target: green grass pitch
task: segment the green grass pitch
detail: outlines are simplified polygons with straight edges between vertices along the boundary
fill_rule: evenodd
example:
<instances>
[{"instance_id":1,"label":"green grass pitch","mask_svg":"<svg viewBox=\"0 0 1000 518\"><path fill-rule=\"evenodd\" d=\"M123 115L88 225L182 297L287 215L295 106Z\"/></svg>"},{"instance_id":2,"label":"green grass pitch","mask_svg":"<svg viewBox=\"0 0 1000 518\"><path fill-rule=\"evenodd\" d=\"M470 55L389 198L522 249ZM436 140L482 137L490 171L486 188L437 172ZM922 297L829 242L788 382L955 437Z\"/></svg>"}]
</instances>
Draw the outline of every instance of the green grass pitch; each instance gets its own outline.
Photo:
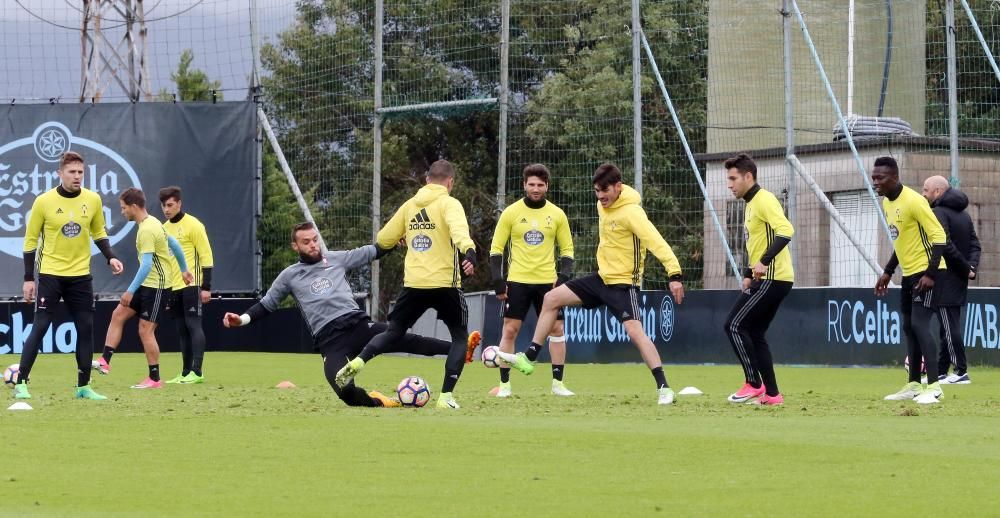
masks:
<instances>
[{"instance_id":1,"label":"green grass pitch","mask_svg":"<svg viewBox=\"0 0 1000 518\"><path fill-rule=\"evenodd\" d=\"M95 376L93 386L111 400L98 402L72 400L74 367L72 355L42 355L32 375L32 412L0 412L3 434L0 515L41 516L392 516L900 516L931 515L959 510L963 516L994 515L1000 507L996 485L1000 462L1000 370L973 369L973 385L945 387L945 402L932 408L880 399L905 383L903 369L778 368L787 405L777 409L728 404L724 398L742 382L737 366L666 366L672 387L697 386L706 395L683 397L673 406L658 408L651 376L642 365L568 365L565 383L579 395L573 398L550 397L548 365L541 365L530 378L512 372L515 398L500 401L487 395L498 373L477 363L468 365L456 394L462 409L350 409L337 400L324 380L318 355L209 353L206 360L207 384L142 391L127 388L145 376L144 358L137 354L117 355L111 376ZM439 388L444 361L383 356L370 363L358 380L362 387L390 392L401 378L415 373ZM172 353L161 360L165 376L175 376L180 357ZM299 386L288 391L272 388L286 378Z\"/></svg>"}]
</instances>

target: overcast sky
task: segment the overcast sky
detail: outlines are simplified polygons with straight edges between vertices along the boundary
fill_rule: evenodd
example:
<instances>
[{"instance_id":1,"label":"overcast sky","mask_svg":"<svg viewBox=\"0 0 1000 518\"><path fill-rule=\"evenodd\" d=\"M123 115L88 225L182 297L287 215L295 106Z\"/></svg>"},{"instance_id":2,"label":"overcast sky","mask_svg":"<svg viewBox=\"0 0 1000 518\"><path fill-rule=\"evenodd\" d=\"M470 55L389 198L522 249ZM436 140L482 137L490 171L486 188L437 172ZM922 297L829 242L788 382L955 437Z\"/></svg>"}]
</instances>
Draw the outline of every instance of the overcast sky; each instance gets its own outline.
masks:
<instances>
[{"instance_id":1,"label":"overcast sky","mask_svg":"<svg viewBox=\"0 0 1000 518\"><path fill-rule=\"evenodd\" d=\"M145 0L148 36L147 45L148 70L154 96L160 89L175 90L170 77L184 49L193 49L195 56L193 67L204 70L212 80L221 80L224 91L225 98L232 100L243 98L252 69L251 34L251 4L257 3L262 37L266 42L290 26L294 19L294 0ZM81 90L81 42L82 0L0 0L0 100L21 99L62 97L65 102L75 102ZM120 16L116 13L104 21L105 36L115 44L125 35ZM105 90L105 101L124 101L122 90L114 83Z\"/></svg>"}]
</instances>

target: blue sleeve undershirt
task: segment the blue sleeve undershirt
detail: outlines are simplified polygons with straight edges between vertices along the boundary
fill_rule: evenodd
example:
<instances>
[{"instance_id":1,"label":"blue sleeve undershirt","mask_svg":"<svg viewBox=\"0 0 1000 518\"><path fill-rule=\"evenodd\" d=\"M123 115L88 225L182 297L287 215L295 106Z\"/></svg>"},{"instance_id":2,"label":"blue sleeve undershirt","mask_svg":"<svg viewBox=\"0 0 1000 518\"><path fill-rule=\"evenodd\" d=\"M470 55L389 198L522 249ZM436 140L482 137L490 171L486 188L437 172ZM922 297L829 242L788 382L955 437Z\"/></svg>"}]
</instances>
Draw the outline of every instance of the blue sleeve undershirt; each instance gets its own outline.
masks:
<instances>
[{"instance_id":1,"label":"blue sleeve undershirt","mask_svg":"<svg viewBox=\"0 0 1000 518\"><path fill-rule=\"evenodd\" d=\"M153 258L153 253L149 252L142 255L139 267L133 280L127 289L128 292L134 294L152 270Z\"/></svg>"},{"instance_id":2,"label":"blue sleeve undershirt","mask_svg":"<svg viewBox=\"0 0 1000 518\"><path fill-rule=\"evenodd\" d=\"M181 272L188 271L188 267L182 246L180 244L174 237L168 235L168 245L172 253L176 259L180 268Z\"/></svg>"}]
</instances>

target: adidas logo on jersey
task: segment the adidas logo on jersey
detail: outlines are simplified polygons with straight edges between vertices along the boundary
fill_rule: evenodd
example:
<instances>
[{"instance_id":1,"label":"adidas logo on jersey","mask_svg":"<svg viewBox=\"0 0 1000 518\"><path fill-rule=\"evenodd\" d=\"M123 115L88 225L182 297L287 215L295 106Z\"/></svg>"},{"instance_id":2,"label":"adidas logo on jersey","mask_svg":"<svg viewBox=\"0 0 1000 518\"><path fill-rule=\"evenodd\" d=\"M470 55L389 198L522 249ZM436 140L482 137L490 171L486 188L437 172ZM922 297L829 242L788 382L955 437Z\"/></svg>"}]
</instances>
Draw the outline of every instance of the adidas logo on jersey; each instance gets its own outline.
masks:
<instances>
[{"instance_id":1,"label":"adidas logo on jersey","mask_svg":"<svg viewBox=\"0 0 1000 518\"><path fill-rule=\"evenodd\" d=\"M57 214L62 214L64 213L62 209L61 208L57 208L56 213Z\"/></svg>"},{"instance_id":2,"label":"adidas logo on jersey","mask_svg":"<svg viewBox=\"0 0 1000 518\"><path fill-rule=\"evenodd\" d=\"M430 219L426 211L426 208L422 208L410 221L409 230L414 230L425 229L432 230L436 228L436 226Z\"/></svg>"}]
</instances>

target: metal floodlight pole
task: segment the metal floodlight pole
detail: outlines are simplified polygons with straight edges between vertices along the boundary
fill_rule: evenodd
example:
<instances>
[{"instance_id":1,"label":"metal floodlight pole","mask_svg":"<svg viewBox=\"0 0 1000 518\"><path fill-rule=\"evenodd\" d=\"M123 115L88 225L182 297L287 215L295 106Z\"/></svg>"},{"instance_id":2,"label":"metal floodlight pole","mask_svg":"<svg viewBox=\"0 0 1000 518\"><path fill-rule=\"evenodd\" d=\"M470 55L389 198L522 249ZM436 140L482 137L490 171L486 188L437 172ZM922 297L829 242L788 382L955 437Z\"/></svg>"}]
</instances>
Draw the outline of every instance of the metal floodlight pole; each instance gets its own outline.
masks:
<instances>
[{"instance_id":1,"label":"metal floodlight pole","mask_svg":"<svg viewBox=\"0 0 1000 518\"><path fill-rule=\"evenodd\" d=\"M782 0L783 51L785 126L786 155L791 155L795 153L794 109L794 102L792 80L791 18L788 9L788 0ZM794 168L791 164L787 164L787 187L788 197L787 204L788 218L793 225L797 225L797 187L796 174ZM794 271L798 266L798 240L793 240L789 245Z\"/></svg>"},{"instance_id":2,"label":"metal floodlight pole","mask_svg":"<svg viewBox=\"0 0 1000 518\"><path fill-rule=\"evenodd\" d=\"M709 195L694 157L674 106L667 90L648 42L641 28L634 27L632 31L638 31L644 48L658 84L673 121L695 177L707 204L715 227L723 244L730 264L738 283L742 283L742 276L733 255L724 231L714 207L711 202Z\"/></svg>"},{"instance_id":3,"label":"metal floodlight pole","mask_svg":"<svg viewBox=\"0 0 1000 518\"><path fill-rule=\"evenodd\" d=\"M880 206L878 198L872 186L865 167L856 146L852 135L836 97L817 50L811 37L806 23L796 0L790 0L811 55L819 73L829 98L853 155L859 172L870 195L876 207ZM891 239L888 224L882 211L878 211L880 220L887 239Z\"/></svg>"},{"instance_id":4,"label":"metal floodlight pole","mask_svg":"<svg viewBox=\"0 0 1000 518\"><path fill-rule=\"evenodd\" d=\"M954 0L946 0L946 30L947 68L949 116L949 143L951 178L952 184L957 186L959 182L959 143L957 81L957 64L955 32Z\"/></svg>"},{"instance_id":5,"label":"metal floodlight pole","mask_svg":"<svg viewBox=\"0 0 1000 518\"><path fill-rule=\"evenodd\" d=\"M641 22L641 11L640 0L632 0L631 4L632 28L632 66L633 100L634 178L634 186L641 196L643 189L643 156L642 133L642 116L641 109L642 105L641 88L641 44L640 40Z\"/></svg>"},{"instance_id":6,"label":"metal floodlight pole","mask_svg":"<svg viewBox=\"0 0 1000 518\"><path fill-rule=\"evenodd\" d=\"M83 0L81 32L81 79L80 102L100 100L105 93L105 89L114 82L132 102L152 99L149 81L147 54L147 31L143 0ZM112 28L124 27L124 36L116 43L109 42L104 32L103 22L111 22ZM107 18L114 15L121 18Z\"/></svg>"},{"instance_id":7,"label":"metal floodlight pole","mask_svg":"<svg viewBox=\"0 0 1000 518\"><path fill-rule=\"evenodd\" d=\"M291 170L284 154L274 132L264 111L258 107L257 115L260 123L278 160L280 166L303 214L306 220L316 226L315 220L312 215L307 203ZM317 232L321 248L324 253L328 250L322 235L317 226Z\"/></svg>"},{"instance_id":8,"label":"metal floodlight pole","mask_svg":"<svg viewBox=\"0 0 1000 518\"><path fill-rule=\"evenodd\" d=\"M502 20L500 46L500 81L499 104L498 161L496 204L498 211L505 208L507 155L508 121L509 113L509 72L510 18L510 0L501 0L501 16Z\"/></svg>"},{"instance_id":9,"label":"metal floodlight pole","mask_svg":"<svg viewBox=\"0 0 1000 518\"><path fill-rule=\"evenodd\" d=\"M374 144L373 157L372 188L372 238L374 243L381 224L380 220L381 202L382 114L383 92L383 36L384 14L384 0L375 0L375 29L374 33L375 41L374 55L375 67L374 89L373 140ZM380 311L380 261L374 261L371 267L371 303L370 313L373 318L378 319Z\"/></svg>"}]
</instances>

